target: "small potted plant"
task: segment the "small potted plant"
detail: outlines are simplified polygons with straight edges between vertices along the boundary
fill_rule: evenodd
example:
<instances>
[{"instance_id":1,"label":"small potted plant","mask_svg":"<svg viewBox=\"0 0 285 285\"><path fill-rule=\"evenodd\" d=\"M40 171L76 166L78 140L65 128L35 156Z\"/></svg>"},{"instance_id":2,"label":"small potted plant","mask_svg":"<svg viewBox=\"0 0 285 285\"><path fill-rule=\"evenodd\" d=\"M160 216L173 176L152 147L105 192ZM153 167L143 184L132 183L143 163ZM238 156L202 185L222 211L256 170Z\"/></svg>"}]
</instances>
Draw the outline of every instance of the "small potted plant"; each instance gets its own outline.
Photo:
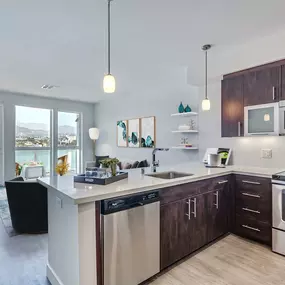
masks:
<instances>
[{"instance_id":1,"label":"small potted plant","mask_svg":"<svg viewBox=\"0 0 285 285\"><path fill-rule=\"evenodd\" d=\"M112 176L116 176L117 170L117 165L119 162L120 161L116 158L107 158L109 159L105 159L101 161L102 166L105 168L110 168L111 170Z\"/></svg>"}]
</instances>

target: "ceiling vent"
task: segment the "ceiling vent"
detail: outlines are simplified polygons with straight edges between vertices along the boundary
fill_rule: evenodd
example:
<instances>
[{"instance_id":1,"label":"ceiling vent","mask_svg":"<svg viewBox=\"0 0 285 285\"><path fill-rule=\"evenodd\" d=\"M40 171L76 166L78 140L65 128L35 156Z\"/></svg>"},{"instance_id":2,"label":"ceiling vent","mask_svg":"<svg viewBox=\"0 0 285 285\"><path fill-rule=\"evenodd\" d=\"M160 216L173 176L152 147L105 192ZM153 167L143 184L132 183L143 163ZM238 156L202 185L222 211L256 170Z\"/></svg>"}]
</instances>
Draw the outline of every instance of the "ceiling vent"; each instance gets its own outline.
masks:
<instances>
[{"instance_id":1,"label":"ceiling vent","mask_svg":"<svg viewBox=\"0 0 285 285\"><path fill-rule=\"evenodd\" d=\"M59 88L59 86L46 84L44 85L40 88L50 90L55 88Z\"/></svg>"}]
</instances>

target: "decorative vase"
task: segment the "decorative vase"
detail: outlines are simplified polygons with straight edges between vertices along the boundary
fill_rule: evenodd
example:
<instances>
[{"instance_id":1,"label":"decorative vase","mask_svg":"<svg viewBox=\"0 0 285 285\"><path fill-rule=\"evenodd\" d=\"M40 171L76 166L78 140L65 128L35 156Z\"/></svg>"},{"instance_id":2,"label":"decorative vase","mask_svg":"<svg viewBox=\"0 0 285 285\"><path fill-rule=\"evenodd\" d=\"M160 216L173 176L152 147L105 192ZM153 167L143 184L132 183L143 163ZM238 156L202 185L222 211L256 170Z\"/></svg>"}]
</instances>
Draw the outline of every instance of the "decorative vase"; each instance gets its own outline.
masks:
<instances>
[{"instance_id":1,"label":"decorative vase","mask_svg":"<svg viewBox=\"0 0 285 285\"><path fill-rule=\"evenodd\" d=\"M186 113L187 111L187 113L192 111L192 110L188 104L187 105L184 110Z\"/></svg>"},{"instance_id":2,"label":"decorative vase","mask_svg":"<svg viewBox=\"0 0 285 285\"><path fill-rule=\"evenodd\" d=\"M185 112L184 111L184 107L182 103L183 102L181 102L178 108L178 112L181 113Z\"/></svg>"},{"instance_id":3,"label":"decorative vase","mask_svg":"<svg viewBox=\"0 0 285 285\"><path fill-rule=\"evenodd\" d=\"M117 165L115 164L113 164L109 167L111 167L111 170L112 176L116 176L117 171L116 167L117 169Z\"/></svg>"}]
</instances>

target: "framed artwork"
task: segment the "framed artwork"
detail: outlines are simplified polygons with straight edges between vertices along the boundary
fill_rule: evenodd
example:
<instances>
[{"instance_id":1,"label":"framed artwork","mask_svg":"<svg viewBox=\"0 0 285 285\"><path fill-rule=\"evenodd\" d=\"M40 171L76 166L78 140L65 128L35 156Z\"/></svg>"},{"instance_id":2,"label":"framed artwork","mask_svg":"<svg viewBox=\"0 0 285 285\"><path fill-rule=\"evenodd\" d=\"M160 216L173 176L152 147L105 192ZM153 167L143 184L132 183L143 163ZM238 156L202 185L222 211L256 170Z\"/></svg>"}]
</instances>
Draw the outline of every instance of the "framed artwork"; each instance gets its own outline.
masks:
<instances>
[{"instance_id":1,"label":"framed artwork","mask_svg":"<svg viewBox=\"0 0 285 285\"><path fill-rule=\"evenodd\" d=\"M126 147L128 146L127 133L128 128L128 124L127 120L122 120L117 122L117 146L120 147Z\"/></svg>"},{"instance_id":2,"label":"framed artwork","mask_svg":"<svg viewBox=\"0 0 285 285\"><path fill-rule=\"evenodd\" d=\"M139 144L140 138L140 119L130 119L132 120L128 120L128 145L129 147L138 148L140 147L140 142Z\"/></svg>"},{"instance_id":3,"label":"framed artwork","mask_svg":"<svg viewBox=\"0 0 285 285\"><path fill-rule=\"evenodd\" d=\"M156 121L154 116L150 117L140 118L141 132L141 141L140 146L143 148L154 148L156 143Z\"/></svg>"}]
</instances>

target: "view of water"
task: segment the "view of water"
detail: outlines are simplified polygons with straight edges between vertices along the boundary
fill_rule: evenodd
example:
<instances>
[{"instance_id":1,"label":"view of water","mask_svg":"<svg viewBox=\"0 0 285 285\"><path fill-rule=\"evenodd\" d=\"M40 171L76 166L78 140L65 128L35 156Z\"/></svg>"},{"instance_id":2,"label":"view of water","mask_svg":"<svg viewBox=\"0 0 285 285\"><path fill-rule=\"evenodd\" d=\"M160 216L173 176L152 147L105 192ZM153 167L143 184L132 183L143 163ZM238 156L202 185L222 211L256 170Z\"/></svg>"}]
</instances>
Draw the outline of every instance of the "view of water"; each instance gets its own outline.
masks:
<instances>
[{"instance_id":1,"label":"view of water","mask_svg":"<svg viewBox=\"0 0 285 285\"><path fill-rule=\"evenodd\" d=\"M45 166L46 172L50 172L50 150L16 150L15 153L15 161L20 164L28 163L32 161L36 161L39 163L41 163ZM70 170L77 172L76 171L77 166L78 150L58 150L58 157L65 155L68 155L68 162L70 165Z\"/></svg>"}]
</instances>

